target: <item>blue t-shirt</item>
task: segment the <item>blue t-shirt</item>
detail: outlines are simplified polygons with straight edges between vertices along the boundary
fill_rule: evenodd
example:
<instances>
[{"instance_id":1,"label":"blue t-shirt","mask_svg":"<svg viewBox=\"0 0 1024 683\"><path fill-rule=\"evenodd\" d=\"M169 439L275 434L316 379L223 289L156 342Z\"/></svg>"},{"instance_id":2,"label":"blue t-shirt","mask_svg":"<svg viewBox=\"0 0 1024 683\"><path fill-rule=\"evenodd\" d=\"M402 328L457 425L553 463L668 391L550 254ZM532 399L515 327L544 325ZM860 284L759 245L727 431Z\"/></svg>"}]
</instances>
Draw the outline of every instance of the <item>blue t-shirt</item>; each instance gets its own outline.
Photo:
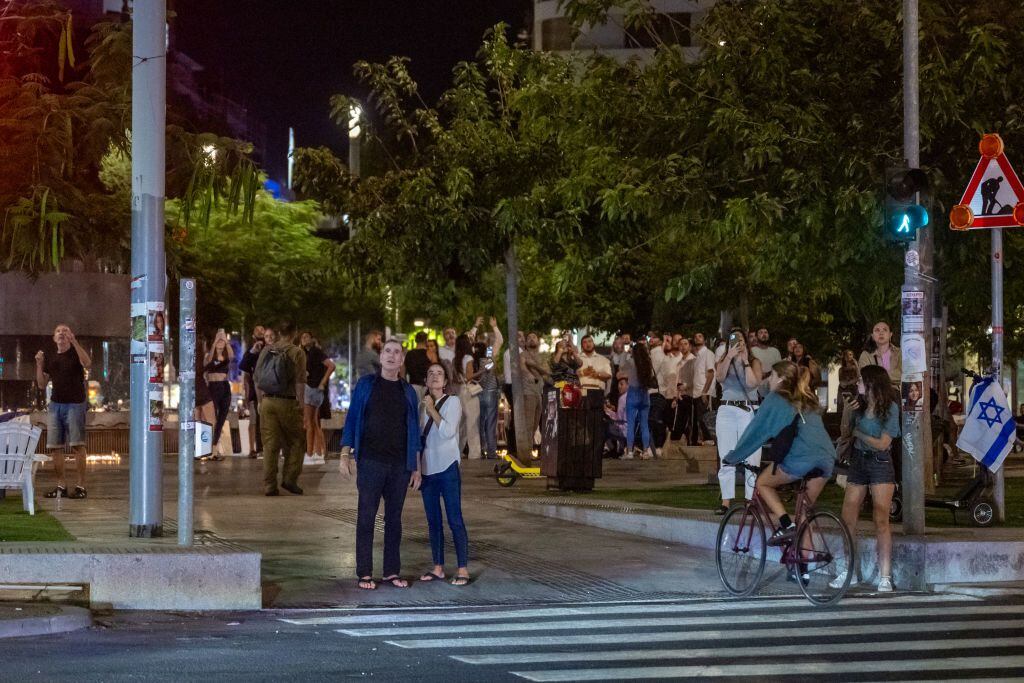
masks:
<instances>
[{"instance_id":1,"label":"blue t-shirt","mask_svg":"<svg viewBox=\"0 0 1024 683\"><path fill-rule=\"evenodd\" d=\"M900 436L899 406L893 401L889 407L888 414L884 422L878 416L869 416L864 413L856 413L853 420L853 429L858 430L870 437L880 438L884 432L894 439ZM854 446L859 450L867 452L885 452L871 447L858 438Z\"/></svg>"}]
</instances>

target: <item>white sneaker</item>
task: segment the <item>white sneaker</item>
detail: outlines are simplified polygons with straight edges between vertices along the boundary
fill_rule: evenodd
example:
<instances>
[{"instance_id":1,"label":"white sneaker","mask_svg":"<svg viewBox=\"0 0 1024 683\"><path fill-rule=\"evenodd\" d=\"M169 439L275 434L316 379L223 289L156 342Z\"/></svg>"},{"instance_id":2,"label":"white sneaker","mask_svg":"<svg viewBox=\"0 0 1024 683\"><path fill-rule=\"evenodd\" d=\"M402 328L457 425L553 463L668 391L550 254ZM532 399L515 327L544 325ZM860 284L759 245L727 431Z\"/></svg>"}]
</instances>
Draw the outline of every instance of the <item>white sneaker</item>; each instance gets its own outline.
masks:
<instances>
[{"instance_id":1,"label":"white sneaker","mask_svg":"<svg viewBox=\"0 0 1024 683\"><path fill-rule=\"evenodd\" d=\"M634 459L633 451L627 449L622 455L620 459L625 460L630 460Z\"/></svg>"},{"instance_id":2,"label":"white sneaker","mask_svg":"<svg viewBox=\"0 0 1024 683\"><path fill-rule=\"evenodd\" d=\"M663 449L659 448L655 448L654 451L654 457L659 458L661 458L663 454Z\"/></svg>"},{"instance_id":3,"label":"white sneaker","mask_svg":"<svg viewBox=\"0 0 1024 683\"><path fill-rule=\"evenodd\" d=\"M894 592L894 587L891 578L892 577L884 576L880 578L877 588L878 592Z\"/></svg>"},{"instance_id":4,"label":"white sneaker","mask_svg":"<svg viewBox=\"0 0 1024 683\"><path fill-rule=\"evenodd\" d=\"M319 463L315 455L311 455L307 453L304 457L303 464L306 465L315 465Z\"/></svg>"},{"instance_id":5,"label":"white sneaker","mask_svg":"<svg viewBox=\"0 0 1024 683\"><path fill-rule=\"evenodd\" d=\"M847 572L843 570L835 579L829 583L829 587L835 589L842 588L845 582L846 582ZM849 587L852 587L858 584L859 582L856 576L852 576L850 580Z\"/></svg>"}]
</instances>

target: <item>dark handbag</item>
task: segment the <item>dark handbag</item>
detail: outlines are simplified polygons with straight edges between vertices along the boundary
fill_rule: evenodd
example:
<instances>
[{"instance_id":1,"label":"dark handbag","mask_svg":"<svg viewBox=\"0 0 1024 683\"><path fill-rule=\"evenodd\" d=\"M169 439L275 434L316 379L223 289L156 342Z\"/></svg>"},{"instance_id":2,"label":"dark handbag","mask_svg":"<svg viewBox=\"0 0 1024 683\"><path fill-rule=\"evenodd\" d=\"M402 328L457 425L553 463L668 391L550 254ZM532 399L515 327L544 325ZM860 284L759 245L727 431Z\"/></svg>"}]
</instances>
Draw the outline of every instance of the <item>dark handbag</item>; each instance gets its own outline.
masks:
<instances>
[{"instance_id":1,"label":"dark handbag","mask_svg":"<svg viewBox=\"0 0 1024 683\"><path fill-rule=\"evenodd\" d=\"M782 462L790 450L798 430L798 426L802 416L798 412L791 423L785 427L762 447L761 462L766 463L768 462L777 464Z\"/></svg>"}]
</instances>

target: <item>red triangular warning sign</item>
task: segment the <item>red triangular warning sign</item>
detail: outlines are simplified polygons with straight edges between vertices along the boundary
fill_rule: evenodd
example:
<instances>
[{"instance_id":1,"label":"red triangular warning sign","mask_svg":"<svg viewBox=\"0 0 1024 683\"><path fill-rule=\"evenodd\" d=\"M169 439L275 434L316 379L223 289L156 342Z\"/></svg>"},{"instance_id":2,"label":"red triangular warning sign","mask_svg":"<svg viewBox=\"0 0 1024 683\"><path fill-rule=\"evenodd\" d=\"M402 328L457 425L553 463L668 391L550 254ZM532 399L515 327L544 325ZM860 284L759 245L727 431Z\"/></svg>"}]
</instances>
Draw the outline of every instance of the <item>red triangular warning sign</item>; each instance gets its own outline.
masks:
<instances>
[{"instance_id":1,"label":"red triangular warning sign","mask_svg":"<svg viewBox=\"0 0 1024 683\"><path fill-rule=\"evenodd\" d=\"M1019 203L1024 202L1024 187L1003 152L992 158L981 157L957 208L965 206L969 207L972 219L968 225L958 226L955 220L953 227L959 229L974 229L1020 227L1013 210Z\"/></svg>"}]
</instances>

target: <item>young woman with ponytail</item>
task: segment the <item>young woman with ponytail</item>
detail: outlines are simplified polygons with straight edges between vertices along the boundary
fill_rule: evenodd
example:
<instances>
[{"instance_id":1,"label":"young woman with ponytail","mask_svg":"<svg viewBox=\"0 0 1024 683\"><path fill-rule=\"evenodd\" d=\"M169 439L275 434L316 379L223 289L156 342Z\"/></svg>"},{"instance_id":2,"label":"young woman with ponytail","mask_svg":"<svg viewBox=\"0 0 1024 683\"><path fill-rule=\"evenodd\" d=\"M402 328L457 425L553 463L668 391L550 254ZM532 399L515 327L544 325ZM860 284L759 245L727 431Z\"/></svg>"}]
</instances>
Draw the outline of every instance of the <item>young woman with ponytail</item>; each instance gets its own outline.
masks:
<instances>
[{"instance_id":1,"label":"young woman with ponytail","mask_svg":"<svg viewBox=\"0 0 1024 683\"><path fill-rule=\"evenodd\" d=\"M795 535L796 529L777 493L778 487L800 479L813 472L818 474L807 483L807 495L810 502L814 502L831 475L835 460L835 449L822 421L820 405L815 390L816 378L820 376L817 364L812 361L809 366L799 366L791 361L780 361L773 366L769 381L770 393L741 437L735 448L722 459L727 464L735 464L743 461L790 425L795 424L796 430L791 447L777 467L769 467L762 472L756 482L757 491L771 512L779 521L779 528L769 541L769 545L783 545Z\"/></svg>"}]
</instances>

